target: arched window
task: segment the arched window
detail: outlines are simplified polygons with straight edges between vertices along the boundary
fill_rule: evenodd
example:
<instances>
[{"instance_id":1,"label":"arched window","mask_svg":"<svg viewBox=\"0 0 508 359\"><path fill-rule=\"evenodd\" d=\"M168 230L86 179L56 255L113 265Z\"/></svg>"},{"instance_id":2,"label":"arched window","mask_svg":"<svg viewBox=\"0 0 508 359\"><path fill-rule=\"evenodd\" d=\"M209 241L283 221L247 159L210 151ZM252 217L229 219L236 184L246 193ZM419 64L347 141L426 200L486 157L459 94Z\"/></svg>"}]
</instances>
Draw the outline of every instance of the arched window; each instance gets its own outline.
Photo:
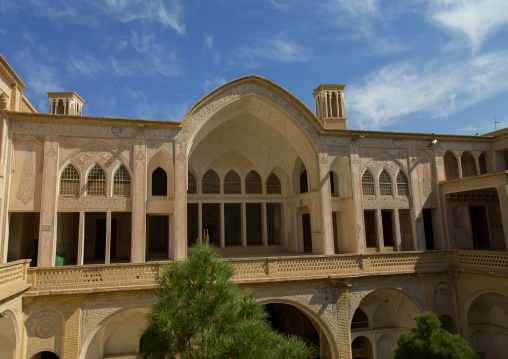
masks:
<instances>
[{"instance_id":1,"label":"arched window","mask_svg":"<svg viewBox=\"0 0 508 359\"><path fill-rule=\"evenodd\" d=\"M351 328L352 330L357 329L363 328L367 328L369 327L368 318L364 311L359 308L358 308L354 314L353 319L352 317Z\"/></svg>"},{"instance_id":2,"label":"arched window","mask_svg":"<svg viewBox=\"0 0 508 359\"><path fill-rule=\"evenodd\" d=\"M79 196L79 174L75 167L71 164L69 164L62 173L60 183L60 195L65 196Z\"/></svg>"},{"instance_id":3,"label":"arched window","mask_svg":"<svg viewBox=\"0 0 508 359\"><path fill-rule=\"evenodd\" d=\"M266 184L266 193L269 194L281 194L281 184L280 180L276 174L272 173L268 178Z\"/></svg>"},{"instance_id":4,"label":"arched window","mask_svg":"<svg viewBox=\"0 0 508 359\"><path fill-rule=\"evenodd\" d=\"M166 171L159 167L152 172L152 196L167 196L167 176Z\"/></svg>"},{"instance_id":5,"label":"arched window","mask_svg":"<svg viewBox=\"0 0 508 359\"><path fill-rule=\"evenodd\" d=\"M240 194L241 192L241 180L240 176L234 171L232 170L227 173L227 174L224 179L224 193L227 194Z\"/></svg>"},{"instance_id":6,"label":"arched window","mask_svg":"<svg viewBox=\"0 0 508 359\"><path fill-rule=\"evenodd\" d=\"M105 174L103 170L100 166L96 164L88 174L87 185L87 195L92 196L106 196L106 179Z\"/></svg>"},{"instance_id":7,"label":"arched window","mask_svg":"<svg viewBox=\"0 0 508 359\"><path fill-rule=\"evenodd\" d=\"M485 152L484 152L482 153L481 153L478 160L479 166L480 174L486 174L487 172L487 165Z\"/></svg>"},{"instance_id":8,"label":"arched window","mask_svg":"<svg viewBox=\"0 0 508 359\"><path fill-rule=\"evenodd\" d=\"M409 195L409 191L408 180L405 174L401 171L400 171L397 176L397 190L398 196L407 196Z\"/></svg>"},{"instance_id":9,"label":"arched window","mask_svg":"<svg viewBox=\"0 0 508 359\"><path fill-rule=\"evenodd\" d=\"M113 191L113 196L131 196L131 178L129 173L125 167L122 164L114 174Z\"/></svg>"},{"instance_id":10,"label":"arched window","mask_svg":"<svg viewBox=\"0 0 508 359\"><path fill-rule=\"evenodd\" d=\"M392 196L392 186L390 177L387 172L384 170L380 173L379 179L379 183L380 195L385 196Z\"/></svg>"},{"instance_id":11,"label":"arched window","mask_svg":"<svg viewBox=\"0 0 508 359\"><path fill-rule=\"evenodd\" d=\"M308 184L307 173L306 169L304 169L300 176L300 193L304 193L308 192Z\"/></svg>"},{"instance_id":12,"label":"arched window","mask_svg":"<svg viewBox=\"0 0 508 359\"><path fill-rule=\"evenodd\" d=\"M207 194L219 194L220 192L220 180L216 172L211 169L204 174L202 181L202 193Z\"/></svg>"},{"instance_id":13,"label":"arched window","mask_svg":"<svg viewBox=\"0 0 508 359\"><path fill-rule=\"evenodd\" d=\"M255 171L250 171L246 178L246 193L249 194L261 194L262 192L262 181L260 175Z\"/></svg>"},{"instance_id":14,"label":"arched window","mask_svg":"<svg viewBox=\"0 0 508 359\"><path fill-rule=\"evenodd\" d=\"M362 187L363 195L366 196L373 196L375 195L374 186L374 179L372 173L368 170L366 170L363 175L362 178Z\"/></svg>"},{"instance_id":15,"label":"arched window","mask_svg":"<svg viewBox=\"0 0 508 359\"><path fill-rule=\"evenodd\" d=\"M197 193L197 184L196 180L194 176L191 172L188 172L188 184L187 193L189 194L193 194Z\"/></svg>"}]
</instances>

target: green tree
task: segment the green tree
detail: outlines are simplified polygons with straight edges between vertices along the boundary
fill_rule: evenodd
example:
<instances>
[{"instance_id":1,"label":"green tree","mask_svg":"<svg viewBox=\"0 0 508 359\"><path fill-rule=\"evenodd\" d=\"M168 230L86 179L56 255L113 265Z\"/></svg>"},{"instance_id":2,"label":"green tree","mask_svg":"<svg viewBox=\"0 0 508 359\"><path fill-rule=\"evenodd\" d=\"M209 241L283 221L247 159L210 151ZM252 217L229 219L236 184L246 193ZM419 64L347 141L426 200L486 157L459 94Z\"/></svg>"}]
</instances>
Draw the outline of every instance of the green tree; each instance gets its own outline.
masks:
<instances>
[{"instance_id":1,"label":"green tree","mask_svg":"<svg viewBox=\"0 0 508 359\"><path fill-rule=\"evenodd\" d=\"M458 335L454 335L441 328L441 323L435 314L431 312L415 316L416 326L411 329L409 333L400 335L398 341L398 346L395 350L394 359L403 359L407 358L414 359L474 359L479 358L469 346L465 339Z\"/></svg>"},{"instance_id":2,"label":"green tree","mask_svg":"<svg viewBox=\"0 0 508 359\"><path fill-rule=\"evenodd\" d=\"M141 349L138 358L145 359L159 359L176 358L180 359L223 358L253 359L258 358L308 358L315 355L300 338L293 337L289 338L273 330L267 320L267 315L262 305L256 302L251 291L244 291L231 281L234 272L231 266L222 260L215 250L208 243L198 244L189 249L189 257L183 261L176 261L165 267L158 281L160 286L155 292L155 303L148 317L149 326L141 340Z\"/></svg>"}]
</instances>

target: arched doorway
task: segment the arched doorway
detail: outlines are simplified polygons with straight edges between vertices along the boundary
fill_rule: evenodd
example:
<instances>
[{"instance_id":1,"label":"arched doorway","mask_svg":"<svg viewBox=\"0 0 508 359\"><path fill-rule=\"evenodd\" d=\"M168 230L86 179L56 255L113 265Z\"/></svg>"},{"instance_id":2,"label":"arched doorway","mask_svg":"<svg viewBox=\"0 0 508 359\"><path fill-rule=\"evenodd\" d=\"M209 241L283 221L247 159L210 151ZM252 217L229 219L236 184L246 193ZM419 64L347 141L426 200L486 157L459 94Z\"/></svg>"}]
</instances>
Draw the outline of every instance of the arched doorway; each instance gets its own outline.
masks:
<instances>
[{"instance_id":1,"label":"arched doorway","mask_svg":"<svg viewBox=\"0 0 508 359\"><path fill-rule=\"evenodd\" d=\"M2 317L0 317L0 358L10 359L14 359L16 356L16 331L14 323L14 319L10 316L13 315L9 312L6 313L4 312Z\"/></svg>"},{"instance_id":2,"label":"arched doorway","mask_svg":"<svg viewBox=\"0 0 508 359\"><path fill-rule=\"evenodd\" d=\"M369 339L365 336L359 336L354 339L351 344L352 359L373 359L373 352L372 345Z\"/></svg>"},{"instance_id":3,"label":"arched doorway","mask_svg":"<svg viewBox=\"0 0 508 359\"><path fill-rule=\"evenodd\" d=\"M475 298L469 307L467 313L467 322L471 346L481 357L489 359L497 359L505 358L508 351L508 297L502 294L494 292L490 292L482 294Z\"/></svg>"},{"instance_id":4,"label":"arched doorway","mask_svg":"<svg viewBox=\"0 0 508 359\"><path fill-rule=\"evenodd\" d=\"M60 359L58 355L50 351L44 351L38 353L31 357L33 358L30 359Z\"/></svg>"},{"instance_id":5,"label":"arched doorway","mask_svg":"<svg viewBox=\"0 0 508 359\"><path fill-rule=\"evenodd\" d=\"M400 290L388 288L374 291L363 298L354 314L350 325L351 329L351 338L360 337L364 337L362 347L365 351L367 347L365 340L370 337L369 343L372 347L370 353L376 353L376 358L389 358L393 356L393 352L396 346L396 342L399 335L407 331L415 325L414 315L422 312L412 298ZM359 341L354 345L359 346Z\"/></svg>"},{"instance_id":6,"label":"arched doorway","mask_svg":"<svg viewBox=\"0 0 508 359\"><path fill-rule=\"evenodd\" d=\"M298 308L290 304L282 303L269 303L264 305L269 315L268 319L274 329L285 335L295 335L301 338L307 345L315 350L320 355L315 358L333 358L332 349L327 337L324 332L318 324Z\"/></svg>"},{"instance_id":7,"label":"arched doorway","mask_svg":"<svg viewBox=\"0 0 508 359\"><path fill-rule=\"evenodd\" d=\"M139 352L140 339L147 326L147 321L146 317L149 310L148 307L132 307L127 309L118 311L113 314L102 321L99 327L90 339L85 344L81 357L83 359L93 359L107 357L113 357L118 354L122 354L126 358L135 358L135 354Z\"/></svg>"}]
</instances>

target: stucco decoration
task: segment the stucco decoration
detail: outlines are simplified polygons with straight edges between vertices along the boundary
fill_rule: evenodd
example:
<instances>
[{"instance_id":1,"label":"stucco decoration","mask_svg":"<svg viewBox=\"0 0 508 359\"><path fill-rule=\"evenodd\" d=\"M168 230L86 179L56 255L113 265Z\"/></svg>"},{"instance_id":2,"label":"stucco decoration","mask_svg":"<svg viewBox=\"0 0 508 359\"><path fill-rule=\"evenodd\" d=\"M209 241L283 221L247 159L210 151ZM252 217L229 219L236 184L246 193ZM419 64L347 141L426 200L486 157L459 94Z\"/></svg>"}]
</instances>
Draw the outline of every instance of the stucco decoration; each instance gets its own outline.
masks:
<instances>
[{"instance_id":1,"label":"stucco decoration","mask_svg":"<svg viewBox=\"0 0 508 359\"><path fill-rule=\"evenodd\" d=\"M410 298L416 305L419 311L423 312L425 305L424 287L423 282L413 282L401 281L399 282L395 281L391 283L380 283L360 285L356 286L355 284L349 289L350 293L349 321L351 320L355 312L358 308L361 302L366 296L375 291L381 289L399 290Z\"/></svg>"},{"instance_id":2,"label":"stucco decoration","mask_svg":"<svg viewBox=\"0 0 508 359\"><path fill-rule=\"evenodd\" d=\"M77 212L81 211L98 212L103 212L110 211L117 212L132 211L132 197L79 197L75 198L67 197L58 197L58 211L63 212Z\"/></svg>"},{"instance_id":3,"label":"stucco decoration","mask_svg":"<svg viewBox=\"0 0 508 359\"><path fill-rule=\"evenodd\" d=\"M137 126L127 127L125 125L120 133L115 126L97 125L89 125L76 123L72 123L70 119L68 123L40 122L17 120L11 120L11 127L12 131L39 134L53 134L57 133L61 135L99 137L124 138L132 139L136 137L138 138L157 139L171 139L175 137L178 132L177 123L174 128L146 128L142 131L138 131ZM136 120L131 120L133 125L137 125Z\"/></svg>"},{"instance_id":4,"label":"stucco decoration","mask_svg":"<svg viewBox=\"0 0 508 359\"><path fill-rule=\"evenodd\" d=\"M73 161L77 163L81 169L86 169L95 163L98 163L107 169L113 167L116 163L121 162L127 167L130 167L128 159L124 158L118 154L109 146L104 142L99 140L95 140L84 146L83 149L79 150L74 154L72 156Z\"/></svg>"},{"instance_id":5,"label":"stucco decoration","mask_svg":"<svg viewBox=\"0 0 508 359\"><path fill-rule=\"evenodd\" d=\"M349 164L349 147L329 146L328 146L327 150L329 158L329 166L331 163L336 157L340 156L345 162Z\"/></svg>"},{"instance_id":6,"label":"stucco decoration","mask_svg":"<svg viewBox=\"0 0 508 359\"><path fill-rule=\"evenodd\" d=\"M62 339L63 333L65 310L65 305L52 305L50 306L46 306L33 308L27 315L26 326L26 330L28 339L27 348L27 358L31 358L36 353L47 350L52 351L61 357Z\"/></svg>"},{"instance_id":7,"label":"stucco decoration","mask_svg":"<svg viewBox=\"0 0 508 359\"><path fill-rule=\"evenodd\" d=\"M373 171L373 175L377 176L382 169L386 169L390 174L392 178L392 183L398 169L401 167L407 168L397 160L394 156L390 154L386 151L381 151L376 154L371 161L367 162L366 166L367 166ZM362 156L362 158L369 158L369 155L365 156Z\"/></svg>"},{"instance_id":8,"label":"stucco decoration","mask_svg":"<svg viewBox=\"0 0 508 359\"><path fill-rule=\"evenodd\" d=\"M363 197L362 200L363 207L368 210L375 209L409 209L409 201L407 198L389 197Z\"/></svg>"},{"instance_id":9,"label":"stucco decoration","mask_svg":"<svg viewBox=\"0 0 508 359\"><path fill-rule=\"evenodd\" d=\"M299 290L286 290L278 292L260 292L255 294L257 300L269 303L282 303L291 304L292 302L297 303L301 306L312 312L323 321L326 327L321 329L328 331L333 337L334 342L338 344L338 330L339 326L338 322L337 299L336 297L329 288L325 287L326 288L305 289ZM333 346L335 343L329 343Z\"/></svg>"},{"instance_id":10,"label":"stucco decoration","mask_svg":"<svg viewBox=\"0 0 508 359\"><path fill-rule=\"evenodd\" d=\"M102 321L117 311L132 308L138 306L149 306L153 304L153 299L143 299L141 300L111 302L89 303L83 303L81 306L80 336L79 343L80 352L85 344L89 343L93 336L99 328Z\"/></svg>"},{"instance_id":11,"label":"stucco decoration","mask_svg":"<svg viewBox=\"0 0 508 359\"><path fill-rule=\"evenodd\" d=\"M311 138L315 145L325 144L325 142L318 133L314 126L304 114L289 101L280 94L278 89L267 82L262 85L251 82L245 82L224 91L211 98L205 102L195 111L184 125L181 132L175 138L175 142L188 142L191 138L192 134L197 131L203 121L205 121L222 108L236 101L245 96L256 95L268 100L282 109L300 125L303 129Z\"/></svg>"},{"instance_id":12,"label":"stucco decoration","mask_svg":"<svg viewBox=\"0 0 508 359\"><path fill-rule=\"evenodd\" d=\"M148 141L147 142L147 154L148 161L149 163L151 159L157 152L161 151L165 153L172 161L174 164L174 158L173 154L174 152L174 148L173 150L174 143L169 141L154 140L150 140Z\"/></svg>"},{"instance_id":13,"label":"stucco decoration","mask_svg":"<svg viewBox=\"0 0 508 359\"><path fill-rule=\"evenodd\" d=\"M29 137L25 137L23 140L25 147L26 152L24 161L22 166L20 180L18 184L18 189L16 193L16 197L22 202L26 204L34 198L35 192L35 179L33 157L33 150L34 140Z\"/></svg>"}]
</instances>

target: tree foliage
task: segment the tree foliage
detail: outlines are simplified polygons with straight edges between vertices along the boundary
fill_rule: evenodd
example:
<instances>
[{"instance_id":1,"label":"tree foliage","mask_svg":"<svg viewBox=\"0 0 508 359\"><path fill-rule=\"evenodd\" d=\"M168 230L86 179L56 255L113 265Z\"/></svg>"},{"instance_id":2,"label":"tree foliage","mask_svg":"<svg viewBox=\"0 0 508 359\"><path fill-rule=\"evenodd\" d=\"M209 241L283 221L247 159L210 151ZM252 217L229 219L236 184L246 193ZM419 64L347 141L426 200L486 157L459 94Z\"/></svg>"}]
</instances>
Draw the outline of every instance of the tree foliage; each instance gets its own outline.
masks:
<instances>
[{"instance_id":1,"label":"tree foliage","mask_svg":"<svg viewBox=\"0 0 508 359\"><path fill-rule=\"evenodd\" d=\"M403 359L407 358L416 359L474 359L479 358L469 346L465 339L458 335L454 335L441 328L441 323L435 314L431 312L415 316L416 326L411 329L409 333L400 335L398 341L398 346L395 351L394 359Z\"/></svg>"},{"instance_id":2,"label":"tree foliage","mask_svg":"<svg viewBox=\"0 0 508 359\"><path fill-rule=\"evenodd\" d=\"M155 293L155 303L148 317L149 326L141 340L140 359L165 359L169 358L188 359L213 358L281 358L308 358L314 355L301 339L294 337L289 338L273 330L267 320L267 315L262 305L256 302L251 291L244 291L231 281L233 270L231 266L222 260L215 250L208 243L196 245L189 249L189 257L183 261L176 261L166 266L159 279L159 287Z\"/></svg>"}]
</instances>

